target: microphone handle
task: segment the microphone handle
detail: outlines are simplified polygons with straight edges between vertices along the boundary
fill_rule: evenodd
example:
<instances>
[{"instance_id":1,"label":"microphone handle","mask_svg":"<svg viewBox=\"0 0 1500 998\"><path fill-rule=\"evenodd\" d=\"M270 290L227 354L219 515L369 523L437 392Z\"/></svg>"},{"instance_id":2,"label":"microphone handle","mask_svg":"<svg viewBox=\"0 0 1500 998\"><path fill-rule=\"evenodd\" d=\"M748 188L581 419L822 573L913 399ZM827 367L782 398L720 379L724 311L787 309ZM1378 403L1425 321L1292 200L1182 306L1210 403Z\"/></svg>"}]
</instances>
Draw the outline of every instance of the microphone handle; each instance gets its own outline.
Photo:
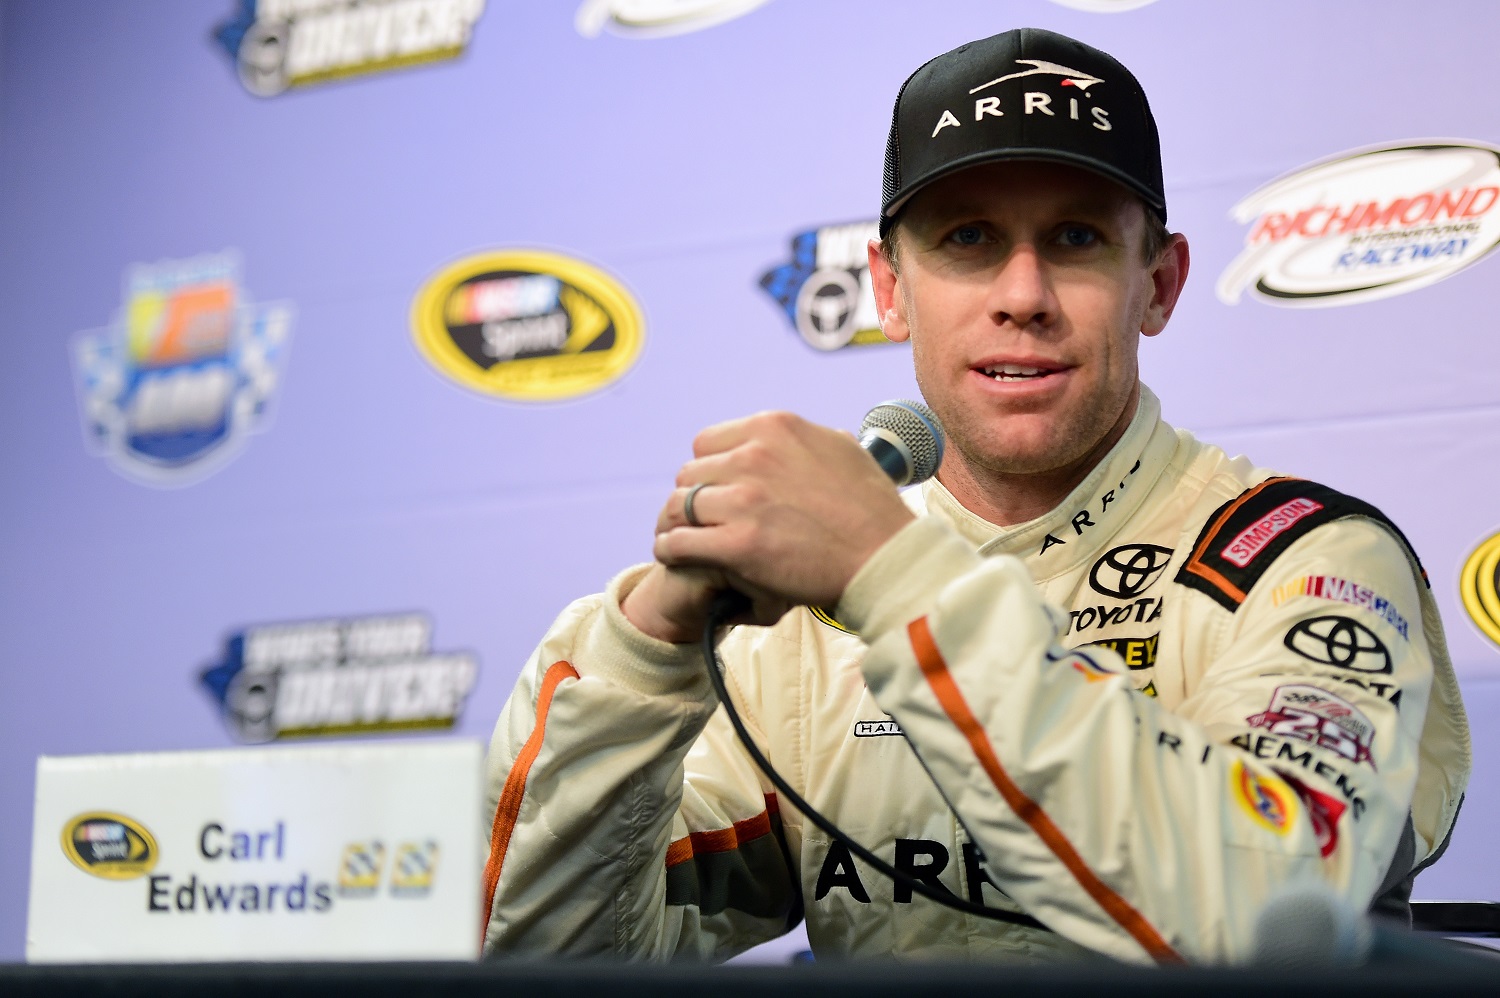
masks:
<instances>
[{"instance_id":1,"label":"microphone handle","mask_svg":"<svg viewBox=\"0 0 1500 998\"><path fill-rule=\"evenodd\" d=\"M726 621L749 611L751 607L751 601L748 597L736 590L730 589L717 591L711 603L709 613L710 619L721 624Z\"/></svg>"}]
</instances>

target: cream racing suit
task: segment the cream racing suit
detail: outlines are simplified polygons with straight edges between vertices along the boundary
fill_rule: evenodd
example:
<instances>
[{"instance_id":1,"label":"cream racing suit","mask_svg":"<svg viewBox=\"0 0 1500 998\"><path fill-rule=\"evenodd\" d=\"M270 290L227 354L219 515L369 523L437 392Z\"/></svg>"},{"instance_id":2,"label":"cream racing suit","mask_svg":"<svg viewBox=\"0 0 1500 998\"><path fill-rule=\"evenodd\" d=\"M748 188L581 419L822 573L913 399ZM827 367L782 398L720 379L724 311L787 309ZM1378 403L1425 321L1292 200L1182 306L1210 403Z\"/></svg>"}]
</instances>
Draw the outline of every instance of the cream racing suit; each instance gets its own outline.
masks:
<instances>
[{"instance_id":1,"label":"cream racing suit","mask_svg":"<svg viewBox=\"0 0 1500 998\"><path fill-rule=\"evenodd\" d=\"M1011 925L949 910L881 877L781 803L743 751L711 692L697 646L660 643L631 628L618 603L645 570L637 567L561 613L527 665L496 726L488 761L492 825L485 952L724 958L786 931L803 915L815 954L1045 960L1093 951L1128 961L1223 961L1246 956L1259 907L1278 884L1323 880L1358 905L1405 912L1412 874L1445 844L1471 768L1468 731L1435 605L1415 556L1376 509L1310 482L1275 477L1161 422L1156 398L1145 390L1133 424L1103 462L1049 515L1002 529L971 515L936 481L906 494L922 515L885 544L856 575L833 613L798 608L771 628L735 627L720 644L731 693L765 754L798 791L856 840L933 887L1032 916L1042 927Z\"/></svg>"}]
</instances>

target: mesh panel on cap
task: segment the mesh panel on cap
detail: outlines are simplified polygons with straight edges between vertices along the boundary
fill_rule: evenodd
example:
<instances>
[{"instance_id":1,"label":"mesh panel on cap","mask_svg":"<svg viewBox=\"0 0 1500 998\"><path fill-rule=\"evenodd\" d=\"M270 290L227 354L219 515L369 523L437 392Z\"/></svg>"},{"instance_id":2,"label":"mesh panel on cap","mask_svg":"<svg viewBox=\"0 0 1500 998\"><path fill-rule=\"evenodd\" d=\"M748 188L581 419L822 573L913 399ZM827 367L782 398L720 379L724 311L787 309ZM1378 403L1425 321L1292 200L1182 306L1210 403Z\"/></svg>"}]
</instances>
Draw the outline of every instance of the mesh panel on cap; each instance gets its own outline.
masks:
<instances>
[{"instance_id":1,"label":"mesh panel on cap","mask_svg":"<svg viewBox=\"0 0 1500 998\"><path fill-rule=\"evenodd\" d=\"M906 79L899 90L893 106L891 124L886 149L883 176L881 210L879 220L879 235L883 239L892 221L886 217L886 207L892 203L901 186L900 177L900 153L899 116L902 98L911 82L921 70L940 57L934 57L912 72Z\"/></svg>"}]
</instances>

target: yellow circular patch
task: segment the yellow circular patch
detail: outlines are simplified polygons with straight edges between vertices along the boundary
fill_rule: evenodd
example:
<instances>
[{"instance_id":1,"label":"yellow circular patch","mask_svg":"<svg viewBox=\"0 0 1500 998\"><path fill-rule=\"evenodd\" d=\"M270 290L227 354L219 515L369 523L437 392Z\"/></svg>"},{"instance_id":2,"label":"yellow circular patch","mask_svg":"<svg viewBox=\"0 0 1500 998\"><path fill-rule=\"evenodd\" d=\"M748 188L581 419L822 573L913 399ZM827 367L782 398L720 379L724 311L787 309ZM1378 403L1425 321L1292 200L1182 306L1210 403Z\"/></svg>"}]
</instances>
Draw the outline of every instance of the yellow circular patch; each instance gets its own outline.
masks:
<instances>
[{"instance_id":1,"label":"yellow circular patch","mask_svg":"<svg viewBox=\"0 0 1500 998\"><path fill-rule=\"evenodd\" d=\"M141 824L126 816L110 812L89 812L75 817L66 823L62 831L61 842L64 853L79 868L96 877L114 880L133 879L147 874L159 860L159 849L153 835Z\"/></svg>"},{"instance_id":2,"label":"yellow circular patch","mask_svg":"<svg viewBox=\"0 0 1500 998\"><path fill-rule=\"evenodd\" d=\"M1289 788L1278 780L1259 777L1241 762L1236 759L1231 774L1231 783L1237 800L1243 810L1260 826L1279 835L1286 835L1296 812L1296 806Z\"/></svg>"},{"instance_id":3,"label":"yellow circular patch","mask_svg":"<svg viewBox=\"0 0 1500 998\"><path fill-rule=\"evenodd\" d=\"M1464 607L1481 631L1496 644L1500 644L1500 532L1479 545L1464 563L1460 579L1460 594Z\"/></svg>"},{"instance_id":4,"label":"yellow circular patch","mask_svg":"<svg viewBox=\"0 0 1500 998\"><path fill-rule=\"evenodd\" d=\"M419 290L410 310L414 339L423 356L446 376L465 386L488 395L518 401L550 401L581 396L614 382L634 364L643 345L644 329L640 307L618 281L593 266L572 258L540 250L508 250L482 253L463 258L440 271Z\"/></svg>"}]
</instances>

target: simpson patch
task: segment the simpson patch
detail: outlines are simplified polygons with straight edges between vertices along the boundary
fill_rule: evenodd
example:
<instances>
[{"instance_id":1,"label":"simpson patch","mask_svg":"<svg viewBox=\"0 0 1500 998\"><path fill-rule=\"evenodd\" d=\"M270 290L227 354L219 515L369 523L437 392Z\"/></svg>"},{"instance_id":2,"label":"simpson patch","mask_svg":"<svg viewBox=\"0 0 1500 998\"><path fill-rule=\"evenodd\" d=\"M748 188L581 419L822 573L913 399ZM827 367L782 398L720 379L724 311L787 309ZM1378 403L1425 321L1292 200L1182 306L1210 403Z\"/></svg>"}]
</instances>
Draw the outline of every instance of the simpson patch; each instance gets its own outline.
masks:
<instances>
[{"instance_id":1,"label":"simpson patch","mask_svg":"<svg viewBox=\"0 0 1500 998\"><path fill-rule=\"evenodd\" d=\"M1237 610L1255 584L1280 555L1298 539L1318 526L1351 516L1363 516L1389 527L1410 551L1411 547L1397 526L1374 506L1316 483L1300 479L1282 477L1267 480L1220 507L1209 518L1174 581L1207 594L1231 613ZM1421 578L1427 584L1425 569Z\"/></svg>"}]
</instances>

